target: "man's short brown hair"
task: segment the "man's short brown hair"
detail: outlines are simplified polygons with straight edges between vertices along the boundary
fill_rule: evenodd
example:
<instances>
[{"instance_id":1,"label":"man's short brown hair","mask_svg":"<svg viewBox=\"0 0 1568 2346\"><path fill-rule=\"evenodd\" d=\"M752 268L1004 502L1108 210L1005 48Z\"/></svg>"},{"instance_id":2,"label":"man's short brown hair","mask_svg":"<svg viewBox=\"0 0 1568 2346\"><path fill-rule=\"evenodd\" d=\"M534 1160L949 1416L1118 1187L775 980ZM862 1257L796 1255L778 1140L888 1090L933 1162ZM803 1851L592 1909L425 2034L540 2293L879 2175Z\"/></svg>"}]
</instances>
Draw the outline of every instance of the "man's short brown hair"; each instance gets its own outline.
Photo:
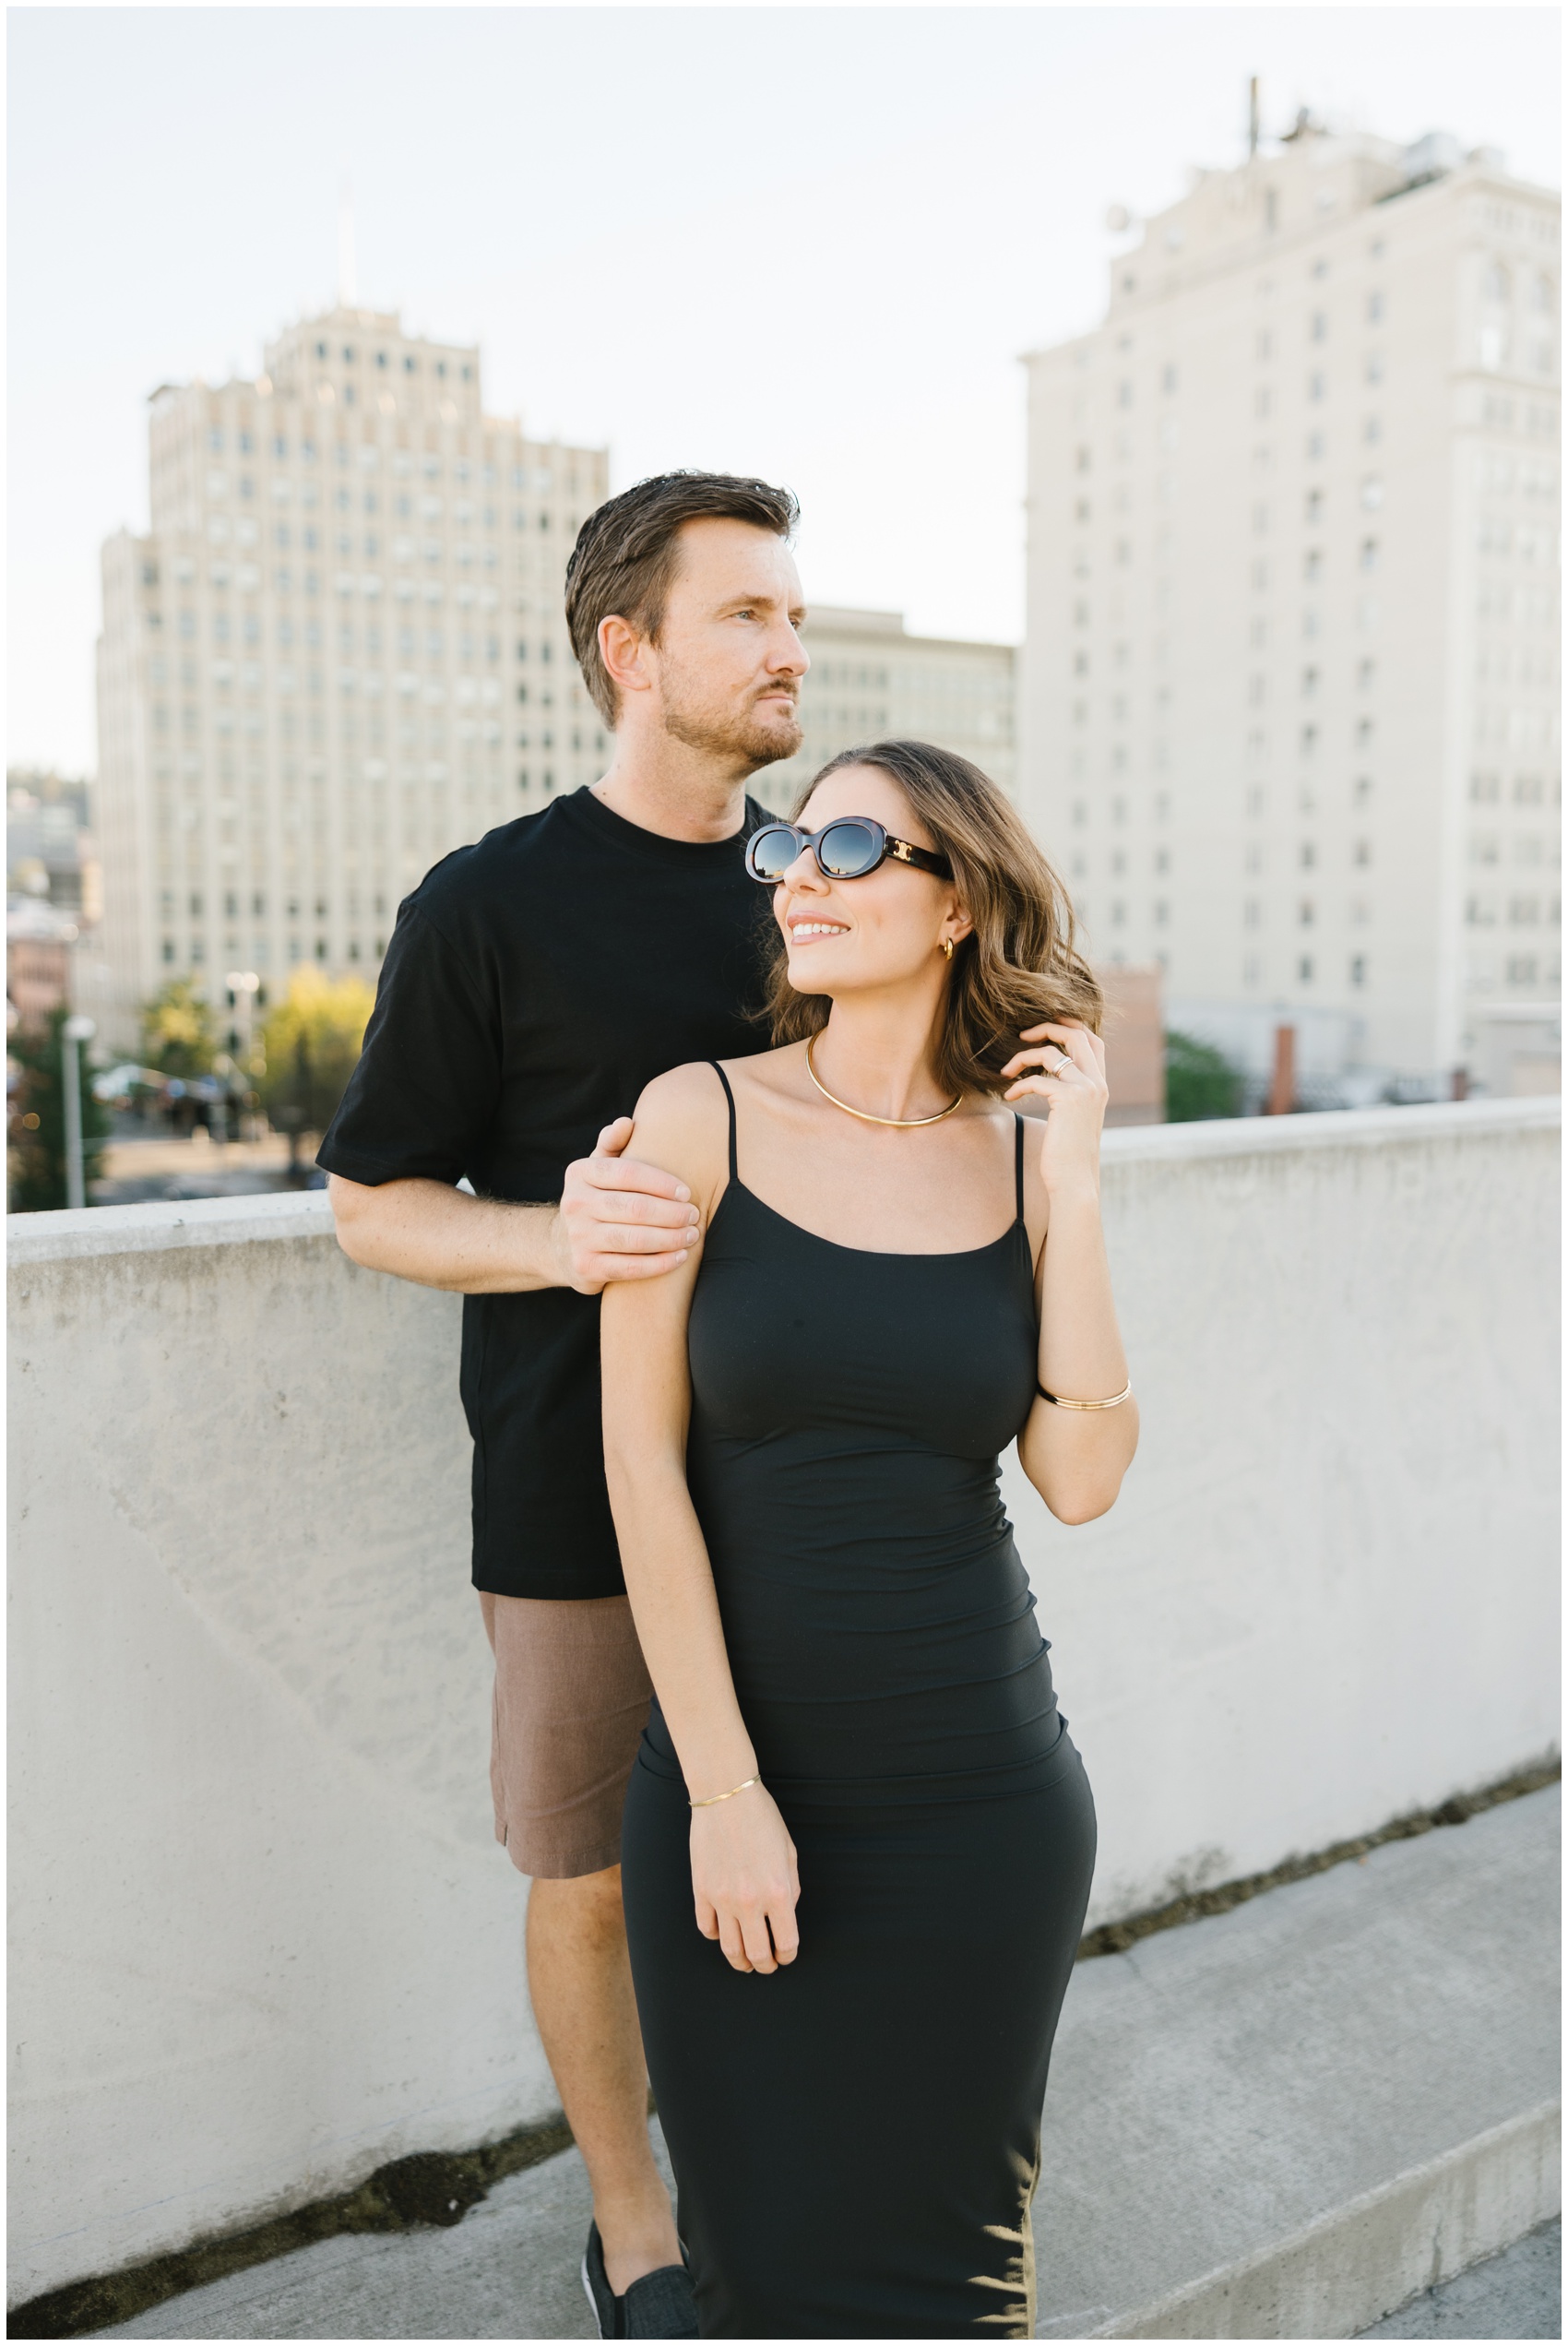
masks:
<instances>
[{"instance_id":1,"label":"man's short brown hair","mask_svg":"<svg viewBox=\"0 0 1568 2346\"><path fill-rule=\"evenodd\" d=\"M566 571L565 612L574 651L594 704L612 729L618 721L620 696L601 660L597 635L602 620L615 614L656 641L676 566L678 532L687 521L708 517L737 518L788 540L798 521L798 503L790 491L737 476L684 470L647 479L596 508L580 529Z\"/></svg>"}]
</instances>

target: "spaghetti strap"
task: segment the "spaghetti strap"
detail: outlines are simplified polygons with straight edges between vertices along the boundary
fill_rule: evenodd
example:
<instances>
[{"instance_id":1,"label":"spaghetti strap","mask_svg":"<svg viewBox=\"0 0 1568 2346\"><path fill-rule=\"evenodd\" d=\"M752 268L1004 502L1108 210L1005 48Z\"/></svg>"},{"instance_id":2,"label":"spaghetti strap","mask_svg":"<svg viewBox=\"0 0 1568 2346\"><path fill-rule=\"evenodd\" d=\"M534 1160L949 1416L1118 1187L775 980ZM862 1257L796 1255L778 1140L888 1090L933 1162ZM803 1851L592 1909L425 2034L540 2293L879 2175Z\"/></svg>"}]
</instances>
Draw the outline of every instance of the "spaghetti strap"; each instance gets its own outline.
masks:
<instances>
[{"instance_id":1,"label":"spaghetti strap","mask_svg":"<svg viewBox=\"0 0 1568 2346\"><path fill-rule=\"evenodd\" d=\"M1024 1152L1025 1118L1015 1110L1016 1139L1016 1219L1020 1223L1025 1220Z\"/></svg>"},{"instance_id":2,"label":"spaghetti strap","mask_svg":"<svg viewBox=\"0 0 1568 2346\"><path fill-rule=\"evenodd\" d=\"M731 1085L720 1065L715 1061L710 1063L723 1088L728 1103L729 1118L729 1174L731 1184L739 1185L736 1113L734 1099Z\"/></svg>"}]
</instances>

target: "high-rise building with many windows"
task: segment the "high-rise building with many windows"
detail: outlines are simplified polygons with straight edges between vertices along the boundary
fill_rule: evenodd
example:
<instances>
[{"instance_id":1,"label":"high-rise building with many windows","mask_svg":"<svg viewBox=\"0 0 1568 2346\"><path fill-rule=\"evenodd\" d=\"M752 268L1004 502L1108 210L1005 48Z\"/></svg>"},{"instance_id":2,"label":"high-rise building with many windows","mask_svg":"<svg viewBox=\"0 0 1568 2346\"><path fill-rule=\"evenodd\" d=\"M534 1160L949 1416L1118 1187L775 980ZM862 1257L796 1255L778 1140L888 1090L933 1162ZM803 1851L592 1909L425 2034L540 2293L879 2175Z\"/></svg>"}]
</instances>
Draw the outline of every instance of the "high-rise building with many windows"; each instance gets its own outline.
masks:
<instances>
[{"instance_id":1,"label":"high-rise building with many windows","mask_svg":"<svg viewBox=\"0 0 1568 2346\"><path fill-rule=\"evenodd\" d=\"M1096 959L1161 964L1172 1016L1257 1064L1276 1023L1293 1024L1305 1066L1377 1068L1435 1087L1454 1068L1485 1063L1488 1020L1560 997L1558 635L1560 199L1436 136L1406 151L1369 137L1331 137L1303 121L1293 137L1231 171L1207 173L1114 264L1104 325L1030 360L1028 609L1020 698L1021 801L1075 889Z\"/></svg>"},{"instance_id":2,"label":"high-rise building with many windows","mask_svg":"<svg viewBox=\"0 0 1568 2346\"><path fill-rule=\"evenodd\" d=\"M99 704L104 924L92 1007L118 1042L134 1042L137 1006L171 976L186 975L216 1001L231 968L253 970L274 995L298 964L374 977L400 898L443 853L601 771L606 737L572 659L562 611L563 569L581 520L608 493L605 452L543 443L481 410L479 351L405 335L397 316L342 306L290 328L268 351L256 380L163 387L152 397L150 530L115 535L104 547Z\"/></svg>"}]
</instances>

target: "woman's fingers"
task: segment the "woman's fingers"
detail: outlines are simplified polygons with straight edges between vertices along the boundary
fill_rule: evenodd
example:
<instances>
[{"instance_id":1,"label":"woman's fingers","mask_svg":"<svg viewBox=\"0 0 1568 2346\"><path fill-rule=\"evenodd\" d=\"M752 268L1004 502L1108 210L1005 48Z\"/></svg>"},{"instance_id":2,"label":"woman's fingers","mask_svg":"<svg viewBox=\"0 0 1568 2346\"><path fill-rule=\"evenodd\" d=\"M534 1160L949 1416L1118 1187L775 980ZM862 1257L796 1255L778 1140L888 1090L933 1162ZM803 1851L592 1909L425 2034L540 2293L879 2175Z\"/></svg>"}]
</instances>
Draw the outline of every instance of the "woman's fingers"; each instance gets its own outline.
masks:
<instances>
[{"instance_id":1,"label":"woman's fingers","mask_svg":"<svg viewBox=\"0 0 1568 2346\"><path fill-rule=\"evenodd\" d=\"M699 1930L718 1939L726 1959L737 1971L768 1973L792 1959L799 1944L793 1913L800 1891L796 1851L774 1801L764 1787L747 1791L744 1803L704 1804L694 1813L691 1841L695 1900Z\"/></svg>"},{"instance_id":2,"label":"woman's fingers","mask_svg":"<svg viewBox=\"0 0 1568 2346\"><path fill-rule=\"evenodd\" d=\"M792 1904L782 1904L771 1913L759 1906L727 1911L717 1917L715 1928L703 1935L719 1938L721 1950L733 1970L766 1975L794 1959L800 1946Z\"/></svg>"},{"instance_id":3,"label":"woman's fingers","mask_svg":"<svg viewBox=\"0 0 1568 2346\"><path fill-rule=\"evenodd\" d=\"M760 1901L718 1911L707 1909L713 1927L706 1927L702 1909L698 1909L698 1925L706 1936L718 1938L726 1959L739 1971L766 1974L794 1961L799 1951L800 1937L795 1911L799 1882L795 1882L789 1892L776 1896L766 1904Z\"/></svg>"},{"instance_id":4,"label":"woman's fingers","mask_svg":"<svg viewBox=\"0 0 1568 2346\"><path fill-rule=\"evenodd\" d=\"M773 1912L768 1918L774 1951L778 1964L784 1966L793 1962L799 1950L799 1933L792 1903L786 1911Z\"/></svg>"},{"instance_id":5,"label":"woman's fingers","mask_svg":"<svg viewBox=\"0 0 1568 2346\"><path fill-rule=\"evenodd\" d=\"M1048 1044L1016 1054L1001 1070L1004 1076L1037 1069L1045 1072L1059 1075L1076 1068L1076 1064L1061 1045Z\"/></svg>"},{"instance_id":6,"label":"woman's fingers","mask_svg":"<svg viewBox=\"0 0 1568 2346\"><path fill-rule=\"evenodd\" d=\"M751 1970L765 1974L773 1972L778 1967L766 1913L754 1908L740 1917L742 1939Z\"/></svg>"},{"instance_id":7,"label":"woman's fingers","mask_svg":"<svg viewBox=\"0 0 1568 2346\"><path fill-rule=\"evenodd\" d=\"M1046 1021L1020 1032L1020 1041L1026 1043L1053 1042L1087 1074L1103 1073L1105 1059L1103 1040L1078 1021Z\"/></svg>"},{"instance_id":8,"label":"woman's fingers","mask_svg":"<svg viewBox=\"0 0 1568 2346\"><path fill-rule=\"evenodd\" d=\"M741 1924L738 1916L732 1912L720 1914L719 1934L721 1949L731 1968L743 1972L749 1972L753 1967L746 1954Z\"/></svg>"}]
</instances>

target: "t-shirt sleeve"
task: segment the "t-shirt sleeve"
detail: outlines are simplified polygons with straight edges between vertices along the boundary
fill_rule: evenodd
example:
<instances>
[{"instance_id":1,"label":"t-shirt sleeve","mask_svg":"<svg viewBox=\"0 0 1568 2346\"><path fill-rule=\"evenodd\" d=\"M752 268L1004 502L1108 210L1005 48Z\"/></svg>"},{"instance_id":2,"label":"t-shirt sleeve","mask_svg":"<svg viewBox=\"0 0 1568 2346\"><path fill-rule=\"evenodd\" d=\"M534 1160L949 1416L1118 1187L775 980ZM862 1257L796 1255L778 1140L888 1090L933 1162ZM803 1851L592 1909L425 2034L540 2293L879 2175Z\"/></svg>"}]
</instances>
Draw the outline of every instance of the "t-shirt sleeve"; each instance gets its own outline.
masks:
<instances>
[{"instance_id":1,"label":"t-shirt sleeve","mask_svg":"<svg viewBox=\"0 0 1568 2346\"><path fill-rule=\"evenodd\" d=\"M417 906L404 905L389 942L360 1059L316 1156L324 1170L370 1186L418 1176L455 1184L464 1175L494 1115L501 1077L500 1010L469 960Z\"/></svg>"}]
</instances>

